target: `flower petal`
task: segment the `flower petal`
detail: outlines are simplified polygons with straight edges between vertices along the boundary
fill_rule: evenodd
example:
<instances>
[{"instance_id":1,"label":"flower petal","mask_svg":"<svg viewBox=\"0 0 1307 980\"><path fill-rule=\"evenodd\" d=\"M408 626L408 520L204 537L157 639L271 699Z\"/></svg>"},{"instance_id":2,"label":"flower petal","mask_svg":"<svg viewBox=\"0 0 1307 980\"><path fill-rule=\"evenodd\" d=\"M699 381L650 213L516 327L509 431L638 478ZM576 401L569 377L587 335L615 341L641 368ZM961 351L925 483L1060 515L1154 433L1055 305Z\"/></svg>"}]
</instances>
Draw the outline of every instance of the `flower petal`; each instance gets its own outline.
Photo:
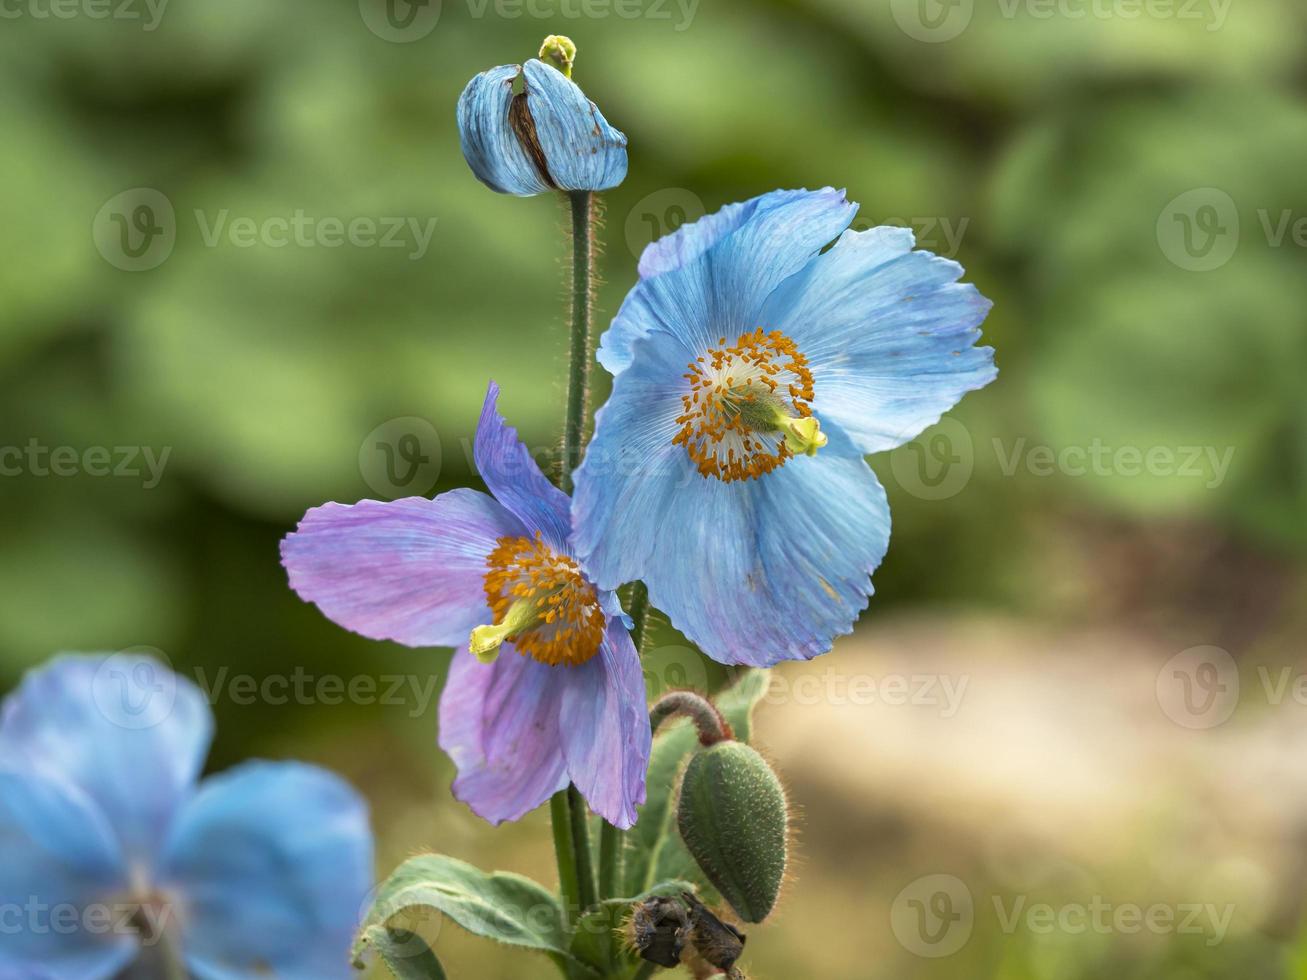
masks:
<instances>
[{"instance_id":1,"label":"flower petal","mask_svg":"<svg viewBox=\"0 0 1307 980\"><path fill-rule=\"evenodd\" d=\"M339 625L373 639L392 640L412 647L455 646L467 640L470 630L491 620L483 589L487 558L499 537L523 535L525 529L508 511L485 494L462 488L431 499L411 498L392 502L364 501L351 506L330 503L308 512L296 531L283 539L281 553L293 589Z\"/></svg>"},{"instance_id":2,"label":"flower petal","mask_svg":"<svg viewBox=\"0 0 1307 980\"><path fill-rule=\"evenodd\" d=\"M594 103L589 100L578 86L556 69L539 60L529 60L524 67L528 104L538 137L554 184L561 190L608 190L622 183L628 172L627 137L609 124Z\"/></svg>"},{"instance_id":3,"label":"flower petal","mask_svg":"<svg viewBox=\"0 0 1307 980\"><path fill-rule=\"evenodd\" d=\"M823 422L836 421L865 453L889 450L909 441L933 424L967 392L988 385L997 375L992 347L974 347L991 304L973 285L957 283L963 272L962 266L924 251L913 251L914 235L907 228L883 227L864 232L847 232L835 247L777 290L768 304L762 321L789 334L807 358L815 380L814 412Z\"/></svg>"},{"instance_id":4,"label":"flower petal","mask_svg":"<svg viewBox=\"0 0 1307 980\"><path fill-rule=\"evenodd\" d=\"M0 727L0 756L55 775L75 785L99 807L118 836L130 863L151 868L159 845L180 804L190 796L212 739L212 712L202 693L193 683L173 673L151 657L130 653L83 656L62 655L26 675L20 687L5 701Z\"/></svg>"},{"instance_id":5,"label":"flower petal","mask_svg":"<svg viewBox=\"0 0 1307 980\"><path fill-rule=\"evenodd\" d=\"M458 122L464 156L476 177L496 192L531 197L553 189L524 149L510 123L509 109L516 80L521 74L521 66L506 65L481 73L470 82L459 99Z\"/></svg>"},{"instance_id":6,"label":"flower petal","mask_svg":"<svg viewBox=\"0 0 1307 980\"><path fill-rule=\"evenodd\" d=\"M845 200L844 192L828 188L820 191L778 191L733 207L698 224L666 246L659 244L647 267L660 273L639 282L602 338L598 359L611 373L618 374L631 364L633 340L658 328L672 334L696 357L724 337L732 341L744 332L758 328L765 301L781 282L805 267L821 249L832 242L850 225L858 208Z\"/></svg>"},{"instance_id":7,"label":"flower petal","mask_svg":"<svg viewBox=\"0 0 1307 980\"><path fill-rule=\"evenodd\" d=\"M124 896L130 879L120 846L103 814L86 795L65 782L30 772L0 770L0 906L5 911L0 946L0 976L43 977L53 980L104 980L113 977L137 955L135 935L104 933L105 918L116 919L110 906L116 896ZM94 907L98 915L92 920L87 907Z\"/></svg>"},{"instance_id":8,"label":"flower petal","mask_svg":"<svg viewBox=\"0 0 1307 980\"><path fill-rule=\"evenodd\" d=\"M164 886L178 890L184 905L183 940L188 963L195 974L208 980L247 980L270 975L289 980L319 980L350 977L349 948L353 931L358 927L373 872L373 849L366 804L352 787L329 772L299 763L250 763L206 781L192 802L183 810L167 842Z\"/></svg>"},{"instance_id":9,"label":"flower petal","mask_svg":"<svg viewBox=\"0 0 1307 980\"><path fill-rule=\"evenodd\" d=\"M478 471L495 498L519 519L531 533L541 531L546 541L557 549L565 548L570 534L570 499L546 478L513 427L508 426L496 410L500 387L491 381L486 397L475 440L474 457Z\"/></svg>"},{"instance_id":10,"label":"flower petal","mask_svg":"<svg viewBox=\"0 0 1307 980\"><path fill-rule=\"evenodd\" d=\"M636 807L646 801L645 781L652 741L644 678L639 657L628 631L619 620L610 621L599 655L576 668L563 668L566 673L560 724L563 750L571 778L593 810L619 829L629 829L637 819Z\"/></svg>"},{"instance_id":11,"label":"flower petal","mask_svg":"<svg viewBox=\"0 0 1307 980\"><path fill-rule=\"evenodd\" d=\"M481 817L495 825L520 818L569 784L559 740L559 716L564 686L559 682L568 668L547 666L518 653L510 644L504 644L494 664L480 664L465 647L456 652L440 702L439 744L459 768L453 787L454 795Z\"/></svg>"}]
</instances>

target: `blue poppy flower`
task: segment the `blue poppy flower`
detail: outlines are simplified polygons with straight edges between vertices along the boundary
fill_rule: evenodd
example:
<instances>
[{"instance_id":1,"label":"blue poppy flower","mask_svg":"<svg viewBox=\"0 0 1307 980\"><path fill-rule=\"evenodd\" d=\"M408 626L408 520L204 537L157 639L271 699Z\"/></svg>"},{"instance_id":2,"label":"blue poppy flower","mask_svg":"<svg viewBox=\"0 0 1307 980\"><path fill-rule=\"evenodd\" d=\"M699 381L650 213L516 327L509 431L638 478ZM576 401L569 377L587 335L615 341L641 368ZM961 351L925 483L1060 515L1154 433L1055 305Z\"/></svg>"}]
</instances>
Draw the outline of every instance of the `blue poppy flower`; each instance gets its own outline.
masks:
<instances>
[{"instance_id":1,"label":"blue poppy flower","mask_svg":"<svg viewBox=\"0 0 1307 980\"><path fill-rule=\"evenodd\" d=\"M640 280L602 340L599 359L615 376L611 398L598 414L596 435L576 476L574 547L600 588L643 578L653 603L708 654L721 662L768 666L787 659L808 659L827 651L836 636L849 632L872 592L870 577L889 546L890 518L884 491L862 456L898 447L932 425L967 392L987 385L996 375L992 349L974 346L991 303L972 286L957 282L964 271L955 263L914 248L912 232L895 226L848 232L856 210L839 190L781 191L726 208L651 245L640 260Z\"/></svg>"},{"instance_id":2,"label":"blue poppy flower","mask_svg":"<svg viewBox=\"0 0 1307 980\"><path fill-rule=\"evenodd\" d=\"M609 125L603 115L574 82L541 60L530 60L524 65L500 66L479 74L467 86L458 103L458 122L464 156L477 178L497 192L530 197L550 191L600 191L616 187L625 179L628 167L626 136Z\"/></svg>"},{"instance_id":3,"label":"blue poppy flower","mask_svg":"<svg viewBox=\"0 0 1307 980\"><path fill-rule=\"evenodd\" d=\"M613 591L597 590L570 550L571 518L569 497L549 483L517 435L496 412L499 388L491 383L474 442L475 465L494 497L463 488L436 497L326 505L310 511L283 544L282 552L292 588L338 624L370 638L391 640L414 647L457 646L440 704L439 742L458 767L453 793L481 817L495 824L518 819L573 782L594 810L615 826L630 828L643 801L651 740L643 673L624 615Z\"/></svg>"},{"instance_id":4,"label":"blue poppy flower","mask_svg":"<svg viewBox=\"0 0 1307 980\"><path fill-rule=\"evenodd\" d=\"M349 946L372 877L372 844L365 804L352 788L328 772L301 764L258 762L240 766L195 786L213 733L211 712L199 689L146 656L60 656L27 676L4 703L0 726L0 906L7 911L0 951L0 974L52 980L106 980L137 963L169 964L203 980L248 980L258 975L313 980L349 976Z\"/></svg>"}]
</instances>

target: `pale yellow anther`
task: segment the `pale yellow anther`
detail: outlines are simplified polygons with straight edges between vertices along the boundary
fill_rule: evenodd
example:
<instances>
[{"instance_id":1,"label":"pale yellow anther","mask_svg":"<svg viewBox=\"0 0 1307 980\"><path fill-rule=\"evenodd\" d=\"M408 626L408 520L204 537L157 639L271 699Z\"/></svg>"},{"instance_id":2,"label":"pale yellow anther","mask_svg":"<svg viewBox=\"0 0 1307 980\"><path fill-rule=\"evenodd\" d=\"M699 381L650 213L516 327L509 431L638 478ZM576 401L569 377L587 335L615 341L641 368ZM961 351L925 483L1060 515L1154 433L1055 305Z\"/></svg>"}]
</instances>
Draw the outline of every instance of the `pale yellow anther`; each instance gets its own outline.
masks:
<instances>
[{"instance_id":1,"label":"pale yellow anther","mask_svg":"<svg viewBox=\"0 0 1307 980\"><path fill-rule=\"evenodd\" d=\"M513 637L537 624L541 618L537 603L531 600L521 599L512 603L503 621L499 624L480 626L472 631L469 643L470 652L483 664L491 664L497 659L500 647Z\"/></svg>"},{"instance_id":2,"label":"pale yellow anther","mask_svg":"<svg viewBox=\"0 0 1307 980\"><path fill-rule=\"evenodd\" d=\"M821 431L819 421L813 416L798 418L783 418L779 423L781 428L785 433L785 442L796 455L815 456L820 449L827 445L828 437Z\"/></svg>"}]
</instances>

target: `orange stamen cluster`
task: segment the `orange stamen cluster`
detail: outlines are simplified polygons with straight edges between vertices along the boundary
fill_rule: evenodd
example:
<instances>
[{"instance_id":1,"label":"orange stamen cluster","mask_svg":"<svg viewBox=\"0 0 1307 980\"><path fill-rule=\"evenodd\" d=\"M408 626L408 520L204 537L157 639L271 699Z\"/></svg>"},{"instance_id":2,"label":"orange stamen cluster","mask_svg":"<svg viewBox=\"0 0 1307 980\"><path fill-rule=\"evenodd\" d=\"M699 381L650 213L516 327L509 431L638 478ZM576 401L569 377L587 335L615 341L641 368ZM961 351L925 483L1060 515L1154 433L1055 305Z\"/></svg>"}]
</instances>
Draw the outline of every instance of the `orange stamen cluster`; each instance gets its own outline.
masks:
<instances>
[{"instance_id":1,"label":"orange stamen cluster","mask_svg":"<svg viewBox=\"0 0 1307 980\"><path fill-rule=\"evenodd\" d=\"M590 660L599 649L607 622L594 586L585 579L576 561L555 551L543 542L541 534L537 532L534 540L522 537L500 539L487 559L488 572L484 580L484 589L497 625L503 622L511 606L523 600L536 604L536 623L509 639L520 653L550 665L580 665Z\"/></svg>"},{"instance_id":2,"label":"orange stamen cluster","mask_svg":"<svg viewBox=\"0 0 1307 980\"><path fill-rule=\"evenodd\" d=\"M673 442L684 446L703 477L715 477L726 482L758 478L781 466L794 455L777 426L766 424L766 419L778 411L791 417L809 418L814 395L812 375L805 358L792 340L779 331L766 333L761 328L741 335L733 345L727 346L726 338L688 366L689 392L683 396L684 413L676 419L681 426Z\"/></svg>"}]
</instances>

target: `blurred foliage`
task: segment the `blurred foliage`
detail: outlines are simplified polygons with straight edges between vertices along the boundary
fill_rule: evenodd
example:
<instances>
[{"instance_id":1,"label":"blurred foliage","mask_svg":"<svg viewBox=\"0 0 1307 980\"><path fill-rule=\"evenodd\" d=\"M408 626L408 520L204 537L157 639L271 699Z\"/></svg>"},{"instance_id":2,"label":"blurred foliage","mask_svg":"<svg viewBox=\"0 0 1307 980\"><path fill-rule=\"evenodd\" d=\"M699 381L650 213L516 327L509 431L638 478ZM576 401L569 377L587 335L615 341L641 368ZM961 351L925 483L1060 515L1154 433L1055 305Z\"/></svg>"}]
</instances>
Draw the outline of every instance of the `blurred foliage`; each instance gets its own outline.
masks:
<instances>
[{"instance_id":1,"label":"blurred foliage","mask_svg":"<svg viewBox=\"0 0 1307 980\"><path fill-rule=\"evenodd\" d=\"M468 446L488 378L505 386L501 407L543 459L552 451L561 410L563 214L553 201L500 198L475 183L461 161L453 110L460 89L477 70L531 56L545 33L570 32L582 47L577 78L632 141L631 179L608 197L602 310L614 311L633 279L639 247L683 219L779 186L844 185L863 208L859 224L912 223L923 246L954 255L997 306L986 327L1003 374L951 415L963 435L874 460L894 506L895 535L871 615L950 602L1093 623L1084 581L1113 576L1075 531L1110 528L1119 539L1204 541L1212 575L1230 550L1300 584L1307 537L1307 283L1303 246L1269 231L1307 218L1307 4L1180 2L1151 14L1128 1L727 0L641 5L646 16L537 17L521 5L444 0L434 31L394 44L367 28L370 0L204 0L128 7L144 19L36 16L37 0L0 25L0 447L146 447L169 454L162 478L23 473L0 478L6 527L0 572L0 674L7 683L54 650L156 646L182 668L255 674L408 672L438 685L448 654L402 650L344 634L290 594L277 562L277 541L310 505L380 494L363 456L376 429L394 419L426 419L439 435L439 475L424 493L473 482ZM325 761L355 778L376 803L384 863L440 836L452 854L487 833L447 798L449 766L434 750L434 703L417 693L402 706L238 705L220 696L217 766L251 753L297 754ZM1276 944L1246 938L1217 951L1091 943L973 944L965 966L901 958L840 975L1027 978L1307 976ZM293 218L299 212L317 221L398 218L435 228L425 252L408 230L402 248L240 245L216 224ZM176 213L175 245L159 267L130 273L105 260L97 216L125 190L161 191ZM1040 471L1027 453L1094 446L1231 452L1228 473ZM1174 201L1200 188L1232 201L1238 229L1228 261L1193 272L1166 242ZM801 915L759 942L758 974L802 975ZM652 672L714 687L724 679L663 629ZM493 838L508 849L541 830L530 822ZM926 480L930 458L966 468ZM1175 603L1161 581L1139 603Z\"/></svg>"}]
</instances>

